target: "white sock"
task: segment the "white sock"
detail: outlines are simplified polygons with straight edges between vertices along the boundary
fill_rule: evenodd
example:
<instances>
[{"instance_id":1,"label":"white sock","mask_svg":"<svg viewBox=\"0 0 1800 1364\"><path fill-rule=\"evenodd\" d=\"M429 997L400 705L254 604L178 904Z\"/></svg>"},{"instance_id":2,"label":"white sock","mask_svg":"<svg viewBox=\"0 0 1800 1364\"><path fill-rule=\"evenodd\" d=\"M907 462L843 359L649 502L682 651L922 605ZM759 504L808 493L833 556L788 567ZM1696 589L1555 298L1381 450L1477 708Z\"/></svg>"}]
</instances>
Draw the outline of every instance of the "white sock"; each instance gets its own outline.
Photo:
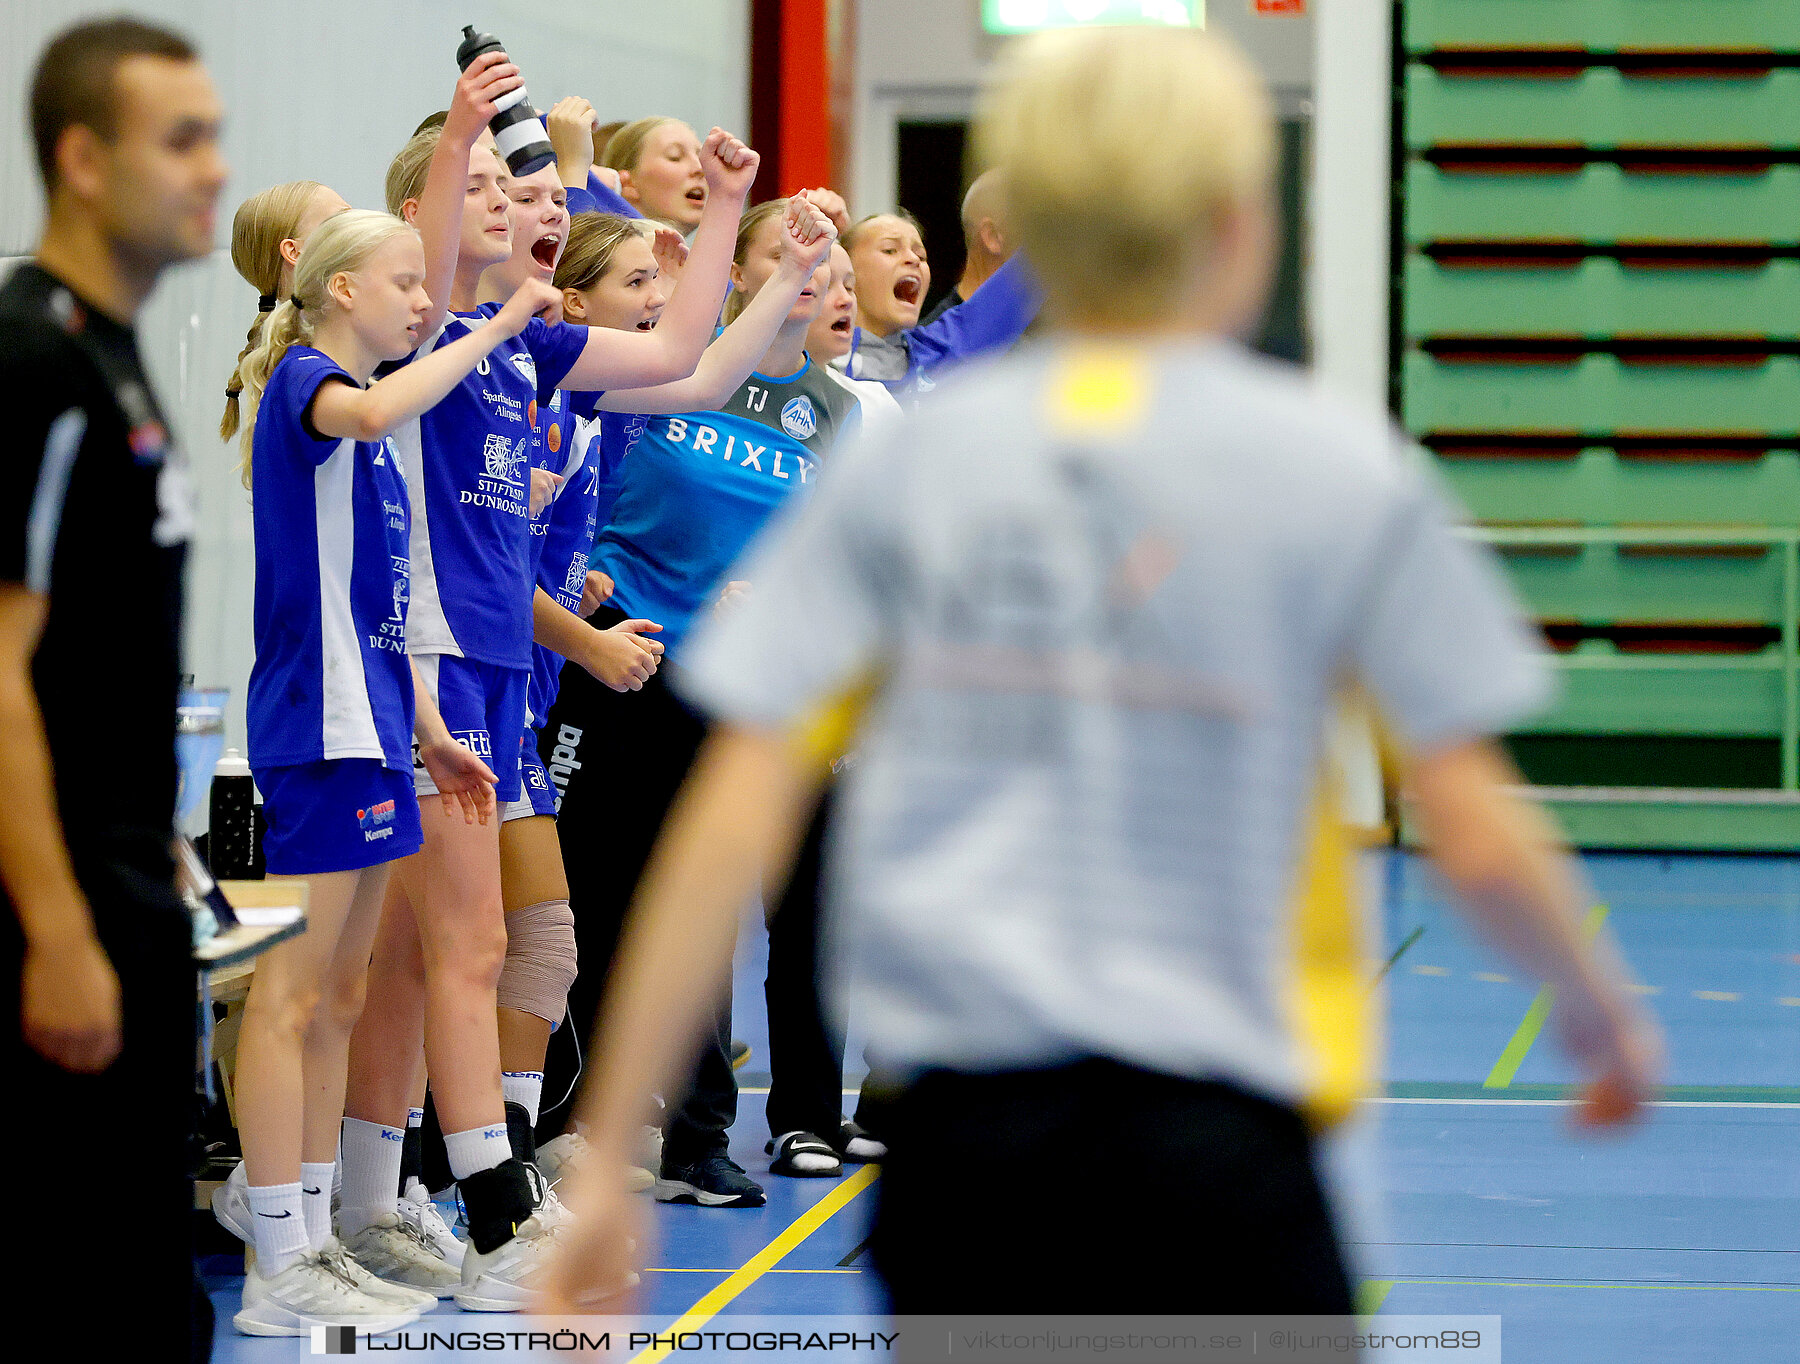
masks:
<instances>
[{"instance_id":1,"label":"white sock","mask_svg":"<svg viewBox=\"0 0 1800 1364\"><path fill-rule=\"evenodd\" d=\"M249 1186L247 1192L253 1218L253 1240L258 1272L264 1279L270 1279L301 1258L309 1250L308 1235L302 1209L301 1183L291 1183L277 1186Z\"/></svg>"},{"instance_id":2,"label":"white sock","mask_svg":"<svg viewBox=\"0 0 1800 1364\"><path fill-rule=\"evenodd\" d=\"M343 1179L340 1221L346 1239L357 1234L383 1215L397 1213L397 1193L402 1155L403 1131L392 1127L347 1117L342 1124Z\"/></svg>"},{"instance_id":3,"label":"white sock","mask_svg":"<svg viewBox=\"0 0 1800 1364\"><path fill-rule=\"evenodd\" d=\"M332 1183L336 1168L335 1162L303 1162L301 1168L302 1207L310 1245L313 1250L323 1249L332 1235L331 1201Z\"/></svg>"},{"instance_id":4,"label":"white sock","mask_svg":"<svg viewBox=\"0 0 1800 1364\"><path fill-rule=\"evenodd\" d=\"M496 1123L461 1132L445 1134L445 1142L449 1164L454 1177L460 1181L482 1171L494 1168L511 1158L512 1153L504 1120Z\"/></svg>"},{"instance_id":5,"label":"white sock","mask_svg":"<svg viewBox=\"0 0 1800 1364\"><path fill-rule=\"evenodd\" d=\"M408 1110L406 1126L407 1131L421 1128L423 1123L424 1111L423 1107L413 1107Z\"/></svg>"},{"instance_id":6,"label":"white sock","mask_svg":"<svg viewBox=\"0 0 1800 1364\"><path fill-rule=\"evenodd\" d=\"M517 1103L525 1108L531 1123L535 1126L538 1120L544 1077L542 1072L502 1072L503 1101Z\"/></svg>"}]
</instances>

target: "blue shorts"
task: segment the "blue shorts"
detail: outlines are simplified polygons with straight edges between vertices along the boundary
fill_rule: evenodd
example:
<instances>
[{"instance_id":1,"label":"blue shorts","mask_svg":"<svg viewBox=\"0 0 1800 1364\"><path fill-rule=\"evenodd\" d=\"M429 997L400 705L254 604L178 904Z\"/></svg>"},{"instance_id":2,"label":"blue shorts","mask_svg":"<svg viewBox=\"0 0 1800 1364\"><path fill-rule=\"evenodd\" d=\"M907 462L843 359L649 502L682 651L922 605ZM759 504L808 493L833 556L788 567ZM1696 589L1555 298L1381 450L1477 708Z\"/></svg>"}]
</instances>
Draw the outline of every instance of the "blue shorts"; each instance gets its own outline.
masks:
<instances>
[{"instance_id":1,"label":"blue shorts","mask_svg":"<svg viewBox=\"0 0 1800 1364\"><path fill-rule=\"evenodd\" d=\"M422 832L417 801L409 775L389 769L380 760L355 758L256 769L253 774L264 799L266 869L279 875L306 875L358 870L410 856L422 847Z\"/></svg>"},{"instance_id":2,"label":"blue shorts","mask_svg":"<svg viewBox=\"0 0 1800 1364\"><path fill-rule=\"evenodd\" d=\"M538 751L536 730L526 729L520 751L520 770L521 790L519 798L506 804L502 810L502 822L537 816L556 816L555 792Z\"/></svg>"},{"instance_id":3,"label":"blue shorts","mask_svg":"<svg viewBox=\"0 0 1800 1364\"><path fill-rule=\"evenodd\" d=\"M484 760L497 776L495 799L500 805L520 798L520 772L514 749L526 727L526 704L530 670L508 669L447 654L413 655L418 670L452 737ZM418 796L437 794L436 784L418 759L415 745L414 783Z\"/></svg>"}]
</instances>

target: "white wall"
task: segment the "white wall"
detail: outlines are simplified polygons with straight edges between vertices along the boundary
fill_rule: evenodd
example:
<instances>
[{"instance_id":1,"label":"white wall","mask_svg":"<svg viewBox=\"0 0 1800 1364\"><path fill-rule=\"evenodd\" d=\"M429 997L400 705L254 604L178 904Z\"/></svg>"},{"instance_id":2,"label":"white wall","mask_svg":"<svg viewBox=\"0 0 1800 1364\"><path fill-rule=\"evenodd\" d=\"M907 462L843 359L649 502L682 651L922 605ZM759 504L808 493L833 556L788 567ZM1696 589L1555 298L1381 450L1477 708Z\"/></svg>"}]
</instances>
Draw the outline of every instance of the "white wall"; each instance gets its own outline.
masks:
<instances>
[{"instance_id":1,"label":"white wall","mask_svg":"<svg viewBox=\"0 0 1800 1364\"><path fill-rule=\"evenodd\" d=\"M1382 408L1388 401L1390 146L1392 108L1390 7L1336 2L1321 5L1316 29L1317 55L1310 196L1313 206L1307 282L1315 367L1324 382L1350 396Z\"/></svg>"},{"instance_id":2,"label":"white wall","mask_svg":"<svg viewBox=\"0 0 1800 1364\"><path fill-rule=\"evenodd\" d=\"M251 660L250 613L253 586L248 503L235 475L233 455L216 440L224 384L255 311L255 295L231 268L227 253L232 211L247 194L280 181L310 177L330 184L357 206L379 207L386 163L424 115L447 104L457 74L454 55L463 22L498 34L523 70L535 103L544 108L564 94L584 94L607 120L670 113L704 130L713 123L748 132L748 0L661 0L653 5L524 3L520 0L309 0L303 6L221 0L131 0L133 12L178 28L197 42L230 113L225 142L233 176L221 200L218 253L167 276L140 322L142 349L163 403L199 474L200 528L191 553L186 663L201 683L231 686L230 742L242 744L242 696ZM30 252L41 216L41 197L23 118L30 72L46 39L71 23L121 8L69 0L10 0L4 10L8 40L0 50L0 175L10 191L0 198L0 256ZM121 563L118 609L131 609L130 565Z\"/></svg>"},{"instance_id":3,"label":"white wall","mask_svg":"<svg viewBox=\"0 0 1800 1364\"><path fill-rule=\"evenodd\" d=\"M855 95L853 103L854 174L852 207L859 215L893 205L896 189L895 126L898 121L935 118L956 119L969 117L987 65L1009 39L990 37L981 30L981 0L857 0ZM1314 20L1309 16L1258 16L1245 0L1209 0L1206 19L1211 30L1227 34L1245 48L1275 92L1284 112L1294 112L1309 97L1312 81ZM1376 7L1373 0L1320 0L1326 4ZM962 167L947 167L945 173L959 177Z\"/></svg>"}]
</instances>

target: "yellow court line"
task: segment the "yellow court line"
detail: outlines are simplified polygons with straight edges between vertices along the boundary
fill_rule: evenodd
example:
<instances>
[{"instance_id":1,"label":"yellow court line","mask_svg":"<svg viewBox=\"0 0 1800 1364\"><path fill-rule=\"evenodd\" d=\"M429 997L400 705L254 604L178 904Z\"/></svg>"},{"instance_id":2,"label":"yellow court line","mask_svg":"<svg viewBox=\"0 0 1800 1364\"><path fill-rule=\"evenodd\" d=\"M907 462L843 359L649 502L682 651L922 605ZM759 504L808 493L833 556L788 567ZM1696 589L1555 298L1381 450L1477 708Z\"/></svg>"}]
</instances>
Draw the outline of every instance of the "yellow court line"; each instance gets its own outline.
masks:
<instances>
[{"instance_id":1,"label":"yellow court line","mask_svg":"<svg viewBox=\"0 0 1800 1364\"><path fill-rule=\"evenodd\" d=\"M1395 1281L1366 1280L1362 1282L1356 1296L1357 1315L1372 1316L1378 1313L1395 1285Z\"/></svg>"},{"instance_id":2,"label":"yellow court line","mask_svg":"<svg viewBox=\"0 0 1800 1364\"><path fill-rule=\"evenodd\" d=\"M771 1269L834 1215L853 1200L879 1178L879 1166L864 1165L805 1212L726 1280L703 1296L661 1335L670 1336L702 1327L759 1278ZM655 1364L672 1352L669 1347L658 1345L635 1356L632 1364Z\"/></svg>"},{"instance_id":3,"label":"yellow court line","mask_svg":"<svg viewBox=\"0 0 1800 1364\"><path fill-rule=\"evenodd\" d=\"M1553 986L1544 985L1540 989L1520 1024L1483 1083L1484 1088L1508 1088L1542 1029L1554 1005L1555 993ZM1584 935L1590 942L1596 937L1608 914L1608 906L1601 904L1592 907L1583 926Z\"/></svg>"},{"instance_id":4,"label":"yellow court line","mask_svg":"<svg viewBox=\"0 0 1800 1364\"><path fill-rule=\"evenodd\" d=\"M856 1268L823 1268L807 1269L773 1268L764 1272L776 1274L840 1274L857 1275L867 1272ZM658 1267L654 1267L643 1271L650 1273L665 1273L676 1274L680 1273L730 1275L737 1271L725 1268Z\"/></svg>"}]
</instances>

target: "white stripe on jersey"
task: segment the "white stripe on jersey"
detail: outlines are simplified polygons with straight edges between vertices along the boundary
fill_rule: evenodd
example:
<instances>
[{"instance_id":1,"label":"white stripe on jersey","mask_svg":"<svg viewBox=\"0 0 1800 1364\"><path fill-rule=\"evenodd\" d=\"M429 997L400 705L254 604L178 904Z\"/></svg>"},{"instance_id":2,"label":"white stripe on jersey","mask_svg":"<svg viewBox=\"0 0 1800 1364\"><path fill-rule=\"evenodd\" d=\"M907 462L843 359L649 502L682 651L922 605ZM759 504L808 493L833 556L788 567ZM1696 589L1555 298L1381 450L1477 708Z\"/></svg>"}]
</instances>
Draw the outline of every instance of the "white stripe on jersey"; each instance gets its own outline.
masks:
<instances>
[{"instance_id":1,"label":"white stripe on jersey","mask_svg":"<svg viewBox=\"0 0 1800 1364\"><path fill-rule=\"evenodd\" d=\"M344 438L315 472L314 489L319 576L322 668L322 759L328 759L385 757L369 696L357 627L351 610L351 589L355 550L355 525L352 507L356 452L356 443ZM377 546L385 559L387 547Z\"/></svg>"},{"instance_id":2,"label":"white stripe on jersey","mask_svg":"<svg viewBox=\"0 0 1800 1364\"><path fill-rule=\"evenodd\" d=\"M601 438L602 419L598 413L592 418L582 418L570 413L574 428L569 443L569 458L561 472L564 479L563 487L567 487L586 462L591 443Z\"/></svg>"},{"instance_id":3,"label":"white stripe on jersey","mask_svg":"<svg viewBox=\"0 0 1800 1364\"><path fill-rule=\"evenodd\" d=\"M410 554L410 593L406 633L408 653L445 653L462 658L464 652L454 635L443 608L432 551L425 486L426 478L420 418L416 417L396 429L391 435L400 453L403 470L407 471L406 481L411 514ZM438 331L419 345L418 356L429 354L445 340L450 318Z\"/></svg>"},{"instance_id":4,"label":"white stripe on jersey","mask_svg":"<svg viewBox=\"0 0 1800 1364\"><path fill-rule=\"evenodd\" d=\"M49 427L27 524L26 547L26 586L39 594L48 593L55 547L72 467L85 433L87 414L80 408L71 408L60 415Z\"/></svg>"},{"instance_id":5,"label":"white stripe on jersey","mask_svg":"<svg viewBox=\"0 0 1800 1364\"><path fill-rule=\"evenodd\" d=\"M852 392L858 400L862 426L861 436L865 441L881 437L904 420L904 410L886 386L877 381L852 378L833 368L823 366L823 372L831 379Z\"/></svg>"}]
</instances>

